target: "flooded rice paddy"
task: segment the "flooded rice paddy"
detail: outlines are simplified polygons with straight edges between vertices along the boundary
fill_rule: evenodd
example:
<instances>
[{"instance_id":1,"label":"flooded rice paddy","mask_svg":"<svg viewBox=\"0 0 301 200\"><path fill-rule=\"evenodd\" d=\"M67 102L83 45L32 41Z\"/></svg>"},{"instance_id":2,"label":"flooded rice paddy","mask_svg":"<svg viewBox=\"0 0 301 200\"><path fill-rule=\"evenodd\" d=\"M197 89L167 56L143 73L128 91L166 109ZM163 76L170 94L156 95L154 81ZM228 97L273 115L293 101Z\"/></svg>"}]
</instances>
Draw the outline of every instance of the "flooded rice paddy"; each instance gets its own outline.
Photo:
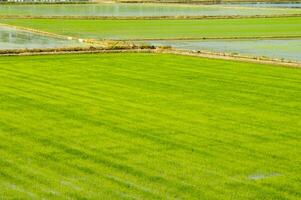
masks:
<instances>
[{"instance_id":1,"label":"flooded rice paddy","mask_svg":"<svg viewBox=\"0 0 301 200\"><path fill-rule=\"evenodd\" d=\"M53 38L32 33L23 31L21 31L11 28L3 26L0 26L0 50L24 49L31 49L52 48L60 48L67 47L80 46L84 46L84 44L82 44L76 41Z\"/></svg>"},{"instance_id":2,"label":"flooded rice paddy","mask_svg":"<svg viewBox=\"0 0 301 200\"><path fill-rule=\"evenodd\" d=\"M281 59L292 60L296 61L301 62L301 39L293 39L289 40L218 40L212 41L214 40L192 41L194 40L188 41L152 41L148 44L157 45L162 45L171 46L175 48L187 50L206 50L216 52L237 53L243 55L258 56L262 56Z\"/></svg>"},{"instance_id":3,"label":"flooded rice paddy","mask_svg":"<svg viewBox=\"0 0 301 200\"><path fill-rule=\"evenodd\" d=\"M234 3L235 8L229 5L184 5L170 4L166 5L158 4L133 4L103 3L101 4L78 4L68 5L64 4L58 5L0 5L0 15L36 16L114 16L116 17L120 16L124 17L129 16L190 16L216 16L239 15L258 15L293 14L301 14L301 9L265 8L254 8L254 5L243 7L238 6Z\"/></svg>"},{"instance_id":4,"label":"flooded rice paddy","mask_svg":"<svg viewBox=\"0 0 301 200\"><path fill-rule=\"evenodd\" d=\"M300 8L301 10L301 2L287 2L273 3L261 2L257 2L255 3L239 3L235 4L231 3L232 4L226 4L229 6L237 5L238 6L249 7L266 8Z\"/></svg>"}]
</instances>

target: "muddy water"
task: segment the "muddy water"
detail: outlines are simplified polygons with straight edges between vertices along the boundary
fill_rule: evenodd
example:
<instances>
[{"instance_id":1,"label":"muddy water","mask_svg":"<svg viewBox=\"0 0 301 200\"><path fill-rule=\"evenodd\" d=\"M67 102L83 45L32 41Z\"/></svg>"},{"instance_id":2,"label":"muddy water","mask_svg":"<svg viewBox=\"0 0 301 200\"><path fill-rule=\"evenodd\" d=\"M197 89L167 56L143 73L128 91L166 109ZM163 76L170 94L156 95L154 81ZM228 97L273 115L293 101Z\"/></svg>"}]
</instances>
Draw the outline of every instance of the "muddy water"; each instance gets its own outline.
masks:
<instances>
[{"instance_id":1,"label":"muddy water","mask_svg":"<svg viewBox=\"0 0 301 200\"><path fill-rule=\"evenodd\" d=\"M301 39L296 39L292 40L217 40L213 41L209 40L197 41L153 41L148 43L155 45L166 45L181 49L190 50L206 50L216 52L237 53L242 55L259 56L264 56L272 58L281 58L290 60L301 61Z\"/></svg>"},{"instance_id":2,"label":"muddy water","mask_svg":"<svg viewBox=\"0 0 301 200\"><path fill-rule=\"evenodd\" d=\"M0 5L0 15L9 15L32 16L185 16L208 16L231 15L259 15L282 14L292 14L301 13L301 9L290 9L268 8L259 9L251 6L247 8L246 7L240 8L239 6L233 7L222 5L182 5L170 4L166 5L160 4L113 4L104 3L102 4L94 4L52 5Z\"/></svg>"},{"instance_id":3,"label":"muddy water","mask_svg":"<svg viewBox=\"0 0 301 200\"><path fill-rule=\"evenodd\" d=\"M78 46L82 46L85 44L82 44L76 41L71 41L60 39L52 38L31 33L27 32L19 31L15 29L2 26L0 26L0 48L1 50L14 49L20 49L49 48L58 48L65 47Z\"/></svg>"}]
</instances>

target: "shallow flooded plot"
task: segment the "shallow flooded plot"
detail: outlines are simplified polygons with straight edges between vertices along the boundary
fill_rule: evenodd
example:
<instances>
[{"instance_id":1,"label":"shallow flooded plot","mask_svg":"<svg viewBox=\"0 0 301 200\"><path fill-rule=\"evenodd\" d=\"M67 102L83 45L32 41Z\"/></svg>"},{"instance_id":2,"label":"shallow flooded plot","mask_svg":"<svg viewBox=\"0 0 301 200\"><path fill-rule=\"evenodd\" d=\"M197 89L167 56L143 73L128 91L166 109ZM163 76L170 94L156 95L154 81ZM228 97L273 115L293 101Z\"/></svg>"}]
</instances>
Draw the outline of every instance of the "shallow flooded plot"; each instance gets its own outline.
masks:
<instances>
[{"instance_id":1,"label":"shallow flooded plot","mask_svg":"<svg viewBox=\"0 0 301 200\"><path fill-rule=\"evenodd\" d=\"M156 45L166 45L181 49L190 50L207 50L217 52L237 53L244 55L264 56L272 58L281 58L290 60L301 61L301 39L295 39L293 40L217 40L213 41L209 40L197 41L153 41L149 43Z\"/></svg>"},{"instance_id":2,"label":"shallow flooded plot","mask_svg":"<svg viewBox=\"0 0 301 200\"><path fill-rule=\"evenodd\" d=\"M68 40L52 38L35 34L33 33L21 31L15 29L2 26L0 26L0 50L17 49L25 49L46 48L58 48L76 46L81 46L85 45L75 41L68 41Z\"/></svg>"},{"instance_id":3,"label":"shallow flooded plot","mask_svg":"<svg viewBox=\"0 0 301 200\"><path fill-rule=\"evenodd\" d=\"M11 15L34 16L197 16L195 15L204 16L238 15L261 15L284 14L292 14L301 13L301 10L297 9L293 9L265 8L261 9L252 7L246 8L245 7L241 8L238 6L234 8L223 5L181 5L171 4L167 5L157 4L78 4L74 5L1 5L0 10L0 15Z\"/></svg>"},{"instance_id":4,"label":"shallow flooded plot","mask_svg":"<svg viewBox=\"0 0 301 200\"><path fill-rule=\"evenodd\" d=\"M250 7L254 7L265 8L263 7L270 8L301 8L301 2L294 2L278 3L273 3L261 2L258 2L254 3L239 3L235 4L231 3L232 4L226 4L229 6L237 5L238 6Z\"/></svg>"}]
</instances>

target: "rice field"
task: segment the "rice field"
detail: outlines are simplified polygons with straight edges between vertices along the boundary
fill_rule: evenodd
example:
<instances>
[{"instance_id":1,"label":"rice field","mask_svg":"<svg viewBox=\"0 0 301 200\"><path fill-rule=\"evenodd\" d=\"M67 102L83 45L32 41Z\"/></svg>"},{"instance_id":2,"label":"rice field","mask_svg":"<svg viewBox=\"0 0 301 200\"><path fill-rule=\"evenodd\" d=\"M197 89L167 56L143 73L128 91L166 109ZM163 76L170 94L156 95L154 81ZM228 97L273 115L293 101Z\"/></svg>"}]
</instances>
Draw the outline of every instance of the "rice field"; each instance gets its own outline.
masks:
<instances>
[{"instance_id":1,"label":"rice field","mask_svg":"<svg viewBox=\"0 0 301 200\"><path fill-rule=\"evenodd\" d=\"M210 5L212 6L201 5L161 4L121 4L103 3L101 4L80 4L42 5L0 5L0 16L6 15L15 16L15 15L22 16L176 16L215 16L244 15L270 15L293 14L301 14L301 10L299 9L264 8L254 8L253 6L241 7L234 5Z\"/></svg>"},{"instance_id":2,"label":"rice field","mask_svg":"<svg viewBox=\"0 0 301 200\"><path fill-rule=\"evenodd\" d=\"M71 41L63 39L54 38L40 35L29 32L21 31L16 29L3 26L0 25L0 50L21 49L28 49L55 48L59 48L77 46L75 47L81 46L85 46L85 44L81 44L78 42L73 40Z\"/></svg>"},{"instance_id":3,"label":"rice field","mask_svg":"<svg viewBox=\"0 0 301 200\"><path fill-rule=\"evenodd\" d=\"M262 2L244 3L232 3L226 4L224 5L233 6L237 6L248 7L265 8L294 8L298 9L301 8L301 2L296 2L292 1L290 2Z\"/></svg>"},{"instance_id":4,"label":"rice field","mask_svg":"<svg viewBox=\"0 0 301 200\"><path fill-rule=\"evenodd\" d=\"M219 19L197 20L111 20L100 20L44 19L6 19L0 20L1 23L36 29L53 33L84 38L103 39L141 40L148 39L184 39L220 38L263 37L301 37L301 26L297 26L301 23L301 17L292 17L290 18L265 18L243 19Z\"/></svg>"},{"instance_id":5,"label":"rice field","mask_svg":"<svg viewBox=\"0 0 301 200\"><path fill-rule=\"evenodd\" d=\"M301 71L296 69L246 63L161 54L117 54L0 57L0 138L0 196L18 199L98 199L102 197L109 199L258 199L297 199L301 198L300 187L300 161L301 97Z\"/></svg>"},{"instance_id":6,"label":"rice field","mask_svg":"<svg viewBox=\"0 0 301 200\"><path fill-rule=\"evenodd\" d=\"M301 85L301 68L283 67L284 63L269 65L255 59L249 62L235 61L170 54L162 48L151 52L93 53L80 54L73 52L57 55L0 56L0 199L145 199L272 200L294 200L301 199ZM301 63L301 17L289 17L245 18L245 15L293 14L300 13L301 9L245 5L216 5L206 6L166 4L108 4L17 5L0 5L0 50L13 49L34 49L87 46L93 46L109 39L130 42L169 45L175 48L190 50L205 50L275 58L283 58ZM118 20L82 19L86 16L181 16L208 15L212 16L239 15L238 19L168 19L152 20L148 19ZM66 19L41 19L40 16L49 17L62 16ZM55 34L61 35L64 40L50 36ZM81 16L81 19L67 18L71 16ZM84 39L96 39L84 44Z\"/></svg>"},{"instance_id":7,"label":"rice field","mask_svg":"<svg viewBox=\"0 0 301 200\"><path fill-rule=\"evenodd\" d=\"M216 52L222 52L238 54L252 56L263 56L271 58L276 58L296 61L301 62L301 39L293 39L281 40L277 39L269 40L261 40L252 39L250 40L184 40L152 41L144 42L152 45L161 46L171 46L175 48L187 50L197 50L195 51L204 50Z\"/></svg>"}]
</instances>

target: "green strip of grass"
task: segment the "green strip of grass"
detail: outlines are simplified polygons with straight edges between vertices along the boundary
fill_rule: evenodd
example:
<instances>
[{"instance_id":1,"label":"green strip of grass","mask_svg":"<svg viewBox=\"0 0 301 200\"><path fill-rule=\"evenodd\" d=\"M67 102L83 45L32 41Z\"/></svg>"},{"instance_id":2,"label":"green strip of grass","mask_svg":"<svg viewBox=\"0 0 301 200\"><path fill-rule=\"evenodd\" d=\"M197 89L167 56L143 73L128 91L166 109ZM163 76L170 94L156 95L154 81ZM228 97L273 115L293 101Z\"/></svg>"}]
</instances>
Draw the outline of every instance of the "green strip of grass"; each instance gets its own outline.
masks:
<instances>
[{"instance_id":1,"label":"green strip of grass","mask_svg":"<svg viewBox=\"0 0 301 200\"><path fill-rule=\"evenodd\" d=\"M142 54L101 54L97 55L73 55L10 57L0 57L0 197L6 199L64 199L68 197L76 199L234 199L299 199L301 195L300 191L301 115L301 70L253 64L170 55Z\"/></svg>"},{"instance_id":2,"label":"green strip of grass","mask_svg":"<svg viewBox=\"0 0 301 200\"><path fill-rule=\"evenodd\" d=\"M52 19L30 19L0 20L0 22L47 31L60 34L85 38L108 39L150 39L191 38L214 37L237 37L280 36L301 36L301 18L271 18L259 19L239 19L195 20L74 20Z\"/></svg>"}]
</instances>

